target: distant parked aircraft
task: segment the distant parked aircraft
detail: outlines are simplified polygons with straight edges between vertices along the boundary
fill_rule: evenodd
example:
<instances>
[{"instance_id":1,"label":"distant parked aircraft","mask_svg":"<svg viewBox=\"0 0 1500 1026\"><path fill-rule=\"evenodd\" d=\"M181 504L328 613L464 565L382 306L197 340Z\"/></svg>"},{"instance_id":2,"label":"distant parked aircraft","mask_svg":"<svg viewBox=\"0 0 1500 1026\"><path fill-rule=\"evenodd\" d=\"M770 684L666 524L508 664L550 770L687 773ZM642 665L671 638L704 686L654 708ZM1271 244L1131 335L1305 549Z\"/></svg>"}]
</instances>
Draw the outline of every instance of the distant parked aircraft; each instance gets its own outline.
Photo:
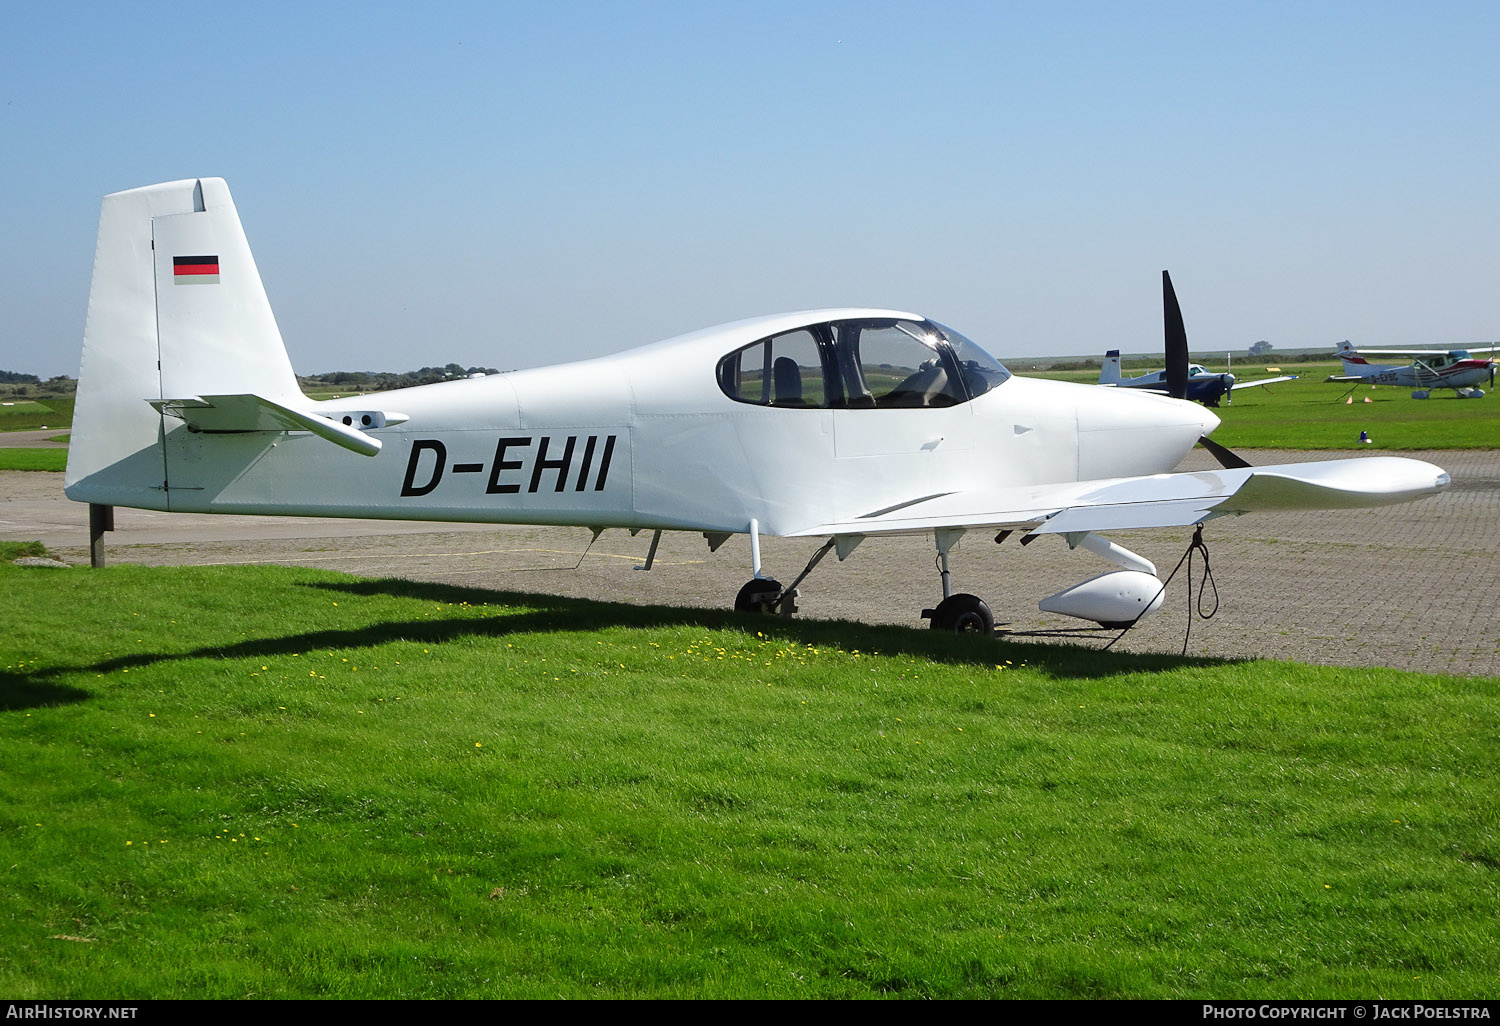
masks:
<instances>
[{"instance_id":1,"label":"distant parked aircraft","mask_svg":"<svg viewBox=\"0 0 1500 1026\"><path fill-rule=\"evenodd\" d=\"M1477 386L1486 381L1493 391L1496 369L1496 360L1475 358L1472 353L1492 353L1500 351L1500 346L1450 350L1414 349L1359 349L1346 340L1338 344L1336 351L1343 363L1345 374L1330 376L1327 381L1381 384L1412 388L1412 399L1428 399L1433 389L1450 388L1461 398L1482 398L1486 393ZM1407 365L1371 364L1365 356L1412 356L1412 362Z\"/></svg>"},{"instance_id":2,"label":"distant parked aircraft","mask_svg":"<svg viewBox=\"0 0 1500 1026\"><path fill-rule=\"evenodd\" d=\"M1188 364L1186 398L1215 408L1232 390L1266 385L1293 379L1297 376L1282 376L1248 382L1238 382L1232 373L1214 373L1197 364ZM1138 389L1168 394L1167 370L1151 372L1137 377L1125 378L1121 375L1119 350L1110 350L1106 354L1099 378L1099 385Z\"/></svg>"}]
</instances>

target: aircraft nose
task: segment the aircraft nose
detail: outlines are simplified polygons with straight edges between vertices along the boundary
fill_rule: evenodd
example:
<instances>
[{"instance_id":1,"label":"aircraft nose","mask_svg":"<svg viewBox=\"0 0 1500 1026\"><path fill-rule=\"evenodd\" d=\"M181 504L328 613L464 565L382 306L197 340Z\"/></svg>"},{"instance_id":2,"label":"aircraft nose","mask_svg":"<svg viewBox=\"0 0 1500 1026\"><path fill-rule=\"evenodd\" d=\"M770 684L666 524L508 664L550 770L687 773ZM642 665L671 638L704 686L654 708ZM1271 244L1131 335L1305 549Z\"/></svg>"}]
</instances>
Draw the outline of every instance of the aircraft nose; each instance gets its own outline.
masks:
<instances>
[{"instance_id":1,"label":"aircraft nose","mask_svg":"<svg viewBox=\"0 0 1500 1026\"><path fill-rule=\"evenodd\" d=\"M1197 403L1137 392L1101 391L1107 393L1078 411L1080 477L1087 479L1170 472L1202 436L1211 432L1221 423L1216 415Z\"/></svg>"},{"instance_id":2,"label":"aircraft nose","mask_svg":"<svg viewBox=\"0 0 1500 1026\"><path fill-rule=\"evenodd\" d=\"M1221 418L1207 408L1195 403L1190 404L1196 411L1199 437L1209 435L1222 423Z\"/></svg>"}]
</instances>

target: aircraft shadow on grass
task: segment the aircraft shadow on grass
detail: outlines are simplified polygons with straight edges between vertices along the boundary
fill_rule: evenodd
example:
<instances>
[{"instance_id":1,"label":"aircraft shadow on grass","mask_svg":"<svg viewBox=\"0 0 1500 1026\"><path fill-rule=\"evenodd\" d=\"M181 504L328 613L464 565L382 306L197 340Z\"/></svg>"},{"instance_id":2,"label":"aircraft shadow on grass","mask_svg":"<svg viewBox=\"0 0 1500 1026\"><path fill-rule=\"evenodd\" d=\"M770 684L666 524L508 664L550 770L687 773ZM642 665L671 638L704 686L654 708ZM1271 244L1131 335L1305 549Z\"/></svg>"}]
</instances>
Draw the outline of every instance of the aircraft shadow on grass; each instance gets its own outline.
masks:
<instances>
[{"instance_id":1,"label":"aircraft shadow on grass","mask_svg":"<svg viewBox=\"0 0 1500 1026\"><path fill-rule=\"evenodd\" d=\"M95 696L91 692L71 685L56 683L51 678L75 672L82 672L81 669L63 668L31 673L17 673L10 671L0 671L0 712L59 706L83 702Z\"/></svg>"},{"instance_id":2,"label":"aircraft shadow on grass","mask_svg":"<svg viewBox=\"0 0 1500 1026\"><path fill-rule=\"evenodd\" d=\"M301 586L360 596L384 596L426 603L491 607L497 615L390 620L352 628L305 631L245 640L226 645L206 644L178 652L137 653L70 667L53 667L28 673L0 672L0 711L69 704L89 700L93 693L59 680L75 674L106 674L192 659L268 658L312 651L362 648L397 642L437 645L468 638L499 638L543 632L583 632L614 628L690 627L764 634L767 638L828 648L913 657L992 672L996 663L1007 659L1061 679L1093 679L1190 667L1220 666L1244 660L1155 654L1106 653L1081 645L1006 642L917 628L751 614L671 606L646 606L385 578L305 582Z\"/></svg>"}]
</instances>

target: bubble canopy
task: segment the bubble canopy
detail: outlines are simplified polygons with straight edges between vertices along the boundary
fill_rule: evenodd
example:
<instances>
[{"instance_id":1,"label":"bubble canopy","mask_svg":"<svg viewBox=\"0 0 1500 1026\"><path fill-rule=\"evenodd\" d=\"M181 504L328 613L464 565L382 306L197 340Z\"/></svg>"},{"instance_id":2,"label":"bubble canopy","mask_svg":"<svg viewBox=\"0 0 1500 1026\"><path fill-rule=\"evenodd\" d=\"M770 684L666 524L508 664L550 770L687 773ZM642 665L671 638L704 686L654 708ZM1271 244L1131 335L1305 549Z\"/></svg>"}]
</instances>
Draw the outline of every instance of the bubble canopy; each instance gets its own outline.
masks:
<instances>
[{"instance_id":1,"label":"bubble canopy","mask_svg":"<svg viewBox=\"0 0 1500 1026\"><path fill-rule=\"evenodd\" d=\"M934 321L893 318L850 318L805 325L757 340L724 356L717 365L717 382L726 396L740 403L786 408L905 409L954 406L969 401L1003 384L1012 375L997 359L963 335Z\"/></svg>"}]
</instances>

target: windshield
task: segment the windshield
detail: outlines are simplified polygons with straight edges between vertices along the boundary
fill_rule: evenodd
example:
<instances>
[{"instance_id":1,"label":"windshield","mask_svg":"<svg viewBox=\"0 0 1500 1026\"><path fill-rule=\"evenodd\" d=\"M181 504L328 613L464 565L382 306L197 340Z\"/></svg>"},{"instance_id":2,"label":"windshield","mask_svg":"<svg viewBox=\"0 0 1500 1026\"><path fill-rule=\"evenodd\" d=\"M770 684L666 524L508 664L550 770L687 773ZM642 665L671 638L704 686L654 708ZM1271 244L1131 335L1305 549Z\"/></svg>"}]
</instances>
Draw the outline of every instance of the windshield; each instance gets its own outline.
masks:
<instances>
[{"instance_id":1,"label":"windshield","mask_svg":"<svg viewBox=\"0 0 1500 1026\"><path fill-rule=\"evenodd\" d=\"M935 322L927 322L947 340L959 363L964 383L971 399L977 397L1005 382L1012 374L995 358L971 340L950 328Z\"/></svg>"}]
</instances>

